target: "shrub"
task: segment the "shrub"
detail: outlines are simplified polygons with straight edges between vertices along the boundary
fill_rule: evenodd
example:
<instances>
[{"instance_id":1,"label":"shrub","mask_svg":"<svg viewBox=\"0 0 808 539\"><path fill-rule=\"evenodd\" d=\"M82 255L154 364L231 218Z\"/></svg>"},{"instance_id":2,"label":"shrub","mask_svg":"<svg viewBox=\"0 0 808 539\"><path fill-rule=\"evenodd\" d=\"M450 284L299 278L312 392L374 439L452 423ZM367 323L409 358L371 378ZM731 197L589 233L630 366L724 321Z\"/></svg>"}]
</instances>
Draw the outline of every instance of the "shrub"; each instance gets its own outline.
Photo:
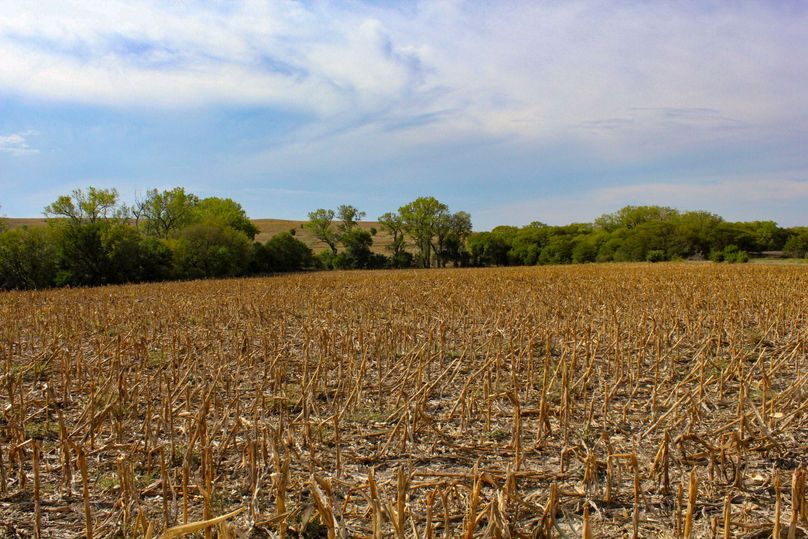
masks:
<instances>
[{"instance_id":1,"label":"shrub","mask_svg":"<svg viewBox=\"0 0 808 539\"><path fill-rule=\"evenodd\" d=\"M293 237L292 233L281 233L272 237L264 246L267 264L267 268L263 271L298 271L304 269L313 265L312 254L311 249L302 242Z\"/></svg>"},{"instance_id":2,"label":"shrub","mask_svg":"<svg viewBox=\"0 0 808 539\"><path fill-rule=\"evenodd\" d=\"M314 259L315 264L318 269L334 269L334 261L336 257L331 250L324 250L317 254Z\"/></svg>"},{"instance_id":3,"label":"shrub","mask_svg":"<svg viewBox=\"0 0 808 539\"><path fill-rule=\"evenodd\" d=\"M808 257L808 229L796 233L789 237L784 246L784 252L785 256L795 258L801 258Z\"/></svg>"},{"instance_id":4,"label":"shrub","mask_svg":"<svg viewBox=\"0 0 808 539\"><path fill-rule=\"evenodd\" d=\"M741 263L745 263L749 261L749 256L747 252L739 249L736 245L727 245L723 251L713 250L710 254L710 260L714 262Z\"/></svg>"},{"instance_id":5,"label":"shrub","mask_svg":"<svg viewBox=\"0 0 808 539\"><path fill-rule=\"evenodd\" d=\"M186 227L179 233L174 245L174 264L178 276L190 278L219 277L238 276L247 272L253 249L252 244L245 234L230 227L216 222L204 222Z\"/></svg>"},{"instance_id":6,"label":"shrub","mask_svg":"<svg viewBox=\"0 0 808 539\"><path fill-rule=\"evenodd\" d=\"M49 230L44 228L34 229L21 228L0 233L0 289L35 289L53 286L56 272L55 259L55 249Z\"/></svg>"},{"instance_id":7,"label":"shrub","mask_svg":"<svg viewBox=\"0 0 808 539\"><path fill-rule=\"evenodd\" d=\"M646 255L646 261L654 263L659 262L665 261L667 258L665 252L662 250L650 250Z\"/></svg>"}]
</instances>

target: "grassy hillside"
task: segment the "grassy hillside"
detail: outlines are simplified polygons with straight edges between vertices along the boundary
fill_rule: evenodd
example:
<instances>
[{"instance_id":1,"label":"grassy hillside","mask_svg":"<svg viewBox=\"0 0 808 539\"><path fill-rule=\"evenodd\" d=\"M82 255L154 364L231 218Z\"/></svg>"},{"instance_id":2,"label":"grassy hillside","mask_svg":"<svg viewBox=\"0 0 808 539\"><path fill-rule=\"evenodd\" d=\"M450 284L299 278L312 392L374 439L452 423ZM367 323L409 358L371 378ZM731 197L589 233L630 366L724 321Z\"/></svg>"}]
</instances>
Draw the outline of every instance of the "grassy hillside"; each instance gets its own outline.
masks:
<instances>
[{"instance_id":1,"label":"grassy hillside","mask_svg":"<svg viewBox=\"0 0 808 539\"><path fill-rule=\"evenodd\" d=\"M328 248L327 245L315 238L309 229L304 226L305 221L293 220L271 219L254 219L253 223L259 228L260 232L256 239L258 241L265 242L278 233L294 231L295 237L306 244L316 253ZM374 240L373 251L387 253L386 247L390 245L391 239L382 229L378 222L365 221L359 223L359 226L365 229L375 228L377 232Z\"/></svg>"},{"instance_id":2,"label":"grassy hillside","mask_svg":"<svg viewBox=\"0 0 808 539\"><path fill-rule=\"evenodd\" d=\"M42 218L3 218L8 226L13 229L25 226L32 227L44 226L46 223L46 219Z\"/></svg>"}]
</instances>

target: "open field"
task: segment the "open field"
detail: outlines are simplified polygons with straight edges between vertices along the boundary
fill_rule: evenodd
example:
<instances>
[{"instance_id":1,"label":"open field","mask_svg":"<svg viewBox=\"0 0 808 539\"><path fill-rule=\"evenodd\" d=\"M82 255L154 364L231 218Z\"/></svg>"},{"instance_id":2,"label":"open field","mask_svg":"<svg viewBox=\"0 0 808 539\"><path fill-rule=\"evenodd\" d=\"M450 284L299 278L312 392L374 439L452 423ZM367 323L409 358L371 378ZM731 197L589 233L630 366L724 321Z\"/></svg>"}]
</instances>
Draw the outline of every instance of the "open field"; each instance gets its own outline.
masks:
<instances>
[{"instance_id":1,"label":"open field","mask_svg":"<svg viewBox=\"0 0 808 539\"><path fill-rule=\"evenodd\" d=\"M804 266L681 264L613 264L500 269L317 273L279 277L0 294L0 409L0 537L32 537L38 521L44 538L77 538L89 523L95 537L143 537L152 525L155 538L168 527L243 510L208 534L220 537L677 537L771 537L774 530L804 538L808 529L805 470L808 465L808 272Z\"/></svg>"}]
</instances>

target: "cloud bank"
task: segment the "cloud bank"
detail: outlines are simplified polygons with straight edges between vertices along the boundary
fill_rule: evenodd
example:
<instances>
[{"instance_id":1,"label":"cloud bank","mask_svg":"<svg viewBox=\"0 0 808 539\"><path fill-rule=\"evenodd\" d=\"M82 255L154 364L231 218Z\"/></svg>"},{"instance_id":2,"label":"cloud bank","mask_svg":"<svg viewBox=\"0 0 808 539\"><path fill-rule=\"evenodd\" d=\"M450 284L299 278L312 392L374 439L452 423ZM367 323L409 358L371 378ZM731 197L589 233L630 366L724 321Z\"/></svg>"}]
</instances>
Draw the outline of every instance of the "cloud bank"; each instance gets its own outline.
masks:
<instances>
[{"instance_id":1,"label":"cloud bank","mask_svg":"<svg viewBox=\"0 0 808 539\"><path fill-rule=\"evenodd\" d=\"M255 128L243 136L265 141L235 155L229 147L221 152L234 176L232 188L332 192L346 192L344 175L369 185L373 177L387 179L393 191L408 197L402 178L418 173L440 183L439 171L454 189L489 190L459 178L490 170L488 181L523 186L511 195L520 200L559 195L557 148L562 148L566 164L581 174L579 191L604 193L628 183L616 176L648 174L647 185L671 185L685 199L688 185L704 181L730 185L738 176L754 170L761 181L802 181L808 179L804 142L808 137L808 54L808 6L801 3L530 1L475 2L458 0L410 2L265 1L247 0L224 2L146 0L89 2L44 0L4 5L0 26L0 96L67 109L100 109L147 118L168 114L201 115L208 111L273 111L298 118L280 135L264 136ZM21 155L27 151L25 140L0 142L0 152ZM292 185L303 175L323 178L321 184ZM0 123L0 131L22 133L27 125ZM450 167L438 153L456 152ZM439 163L429 171L414 163ZM512 172L510 162L529 163ZM478 155L487 155L491 163L480 165ZM497 178L497 162L505 171Z\"/></svg>"},{"instance_id":2,"label":"cloud bank","mask_svg":"<svg viewBox=\"0 0 808 539\"><path fill-rule=\"evenodd\" d=\"M799 93L804 86L808 59L791 51L807 43L808 10L758 3L730 6L707 2L657 3L601 2L424 2L384 8L361 2L272 2L244 1L223 3L144 1L65 2L44 0L6 5L0 24L0 83L5 90L52 99L118 106L183 107L210 104L256 104L299 108L324 118L381 115L393 124L399 114L404 125L441 117L441 121L506 134L538 135L564 126L604 134L674 126L692 130L730 131L807 112Z\"/></svg>"}]
</instances>

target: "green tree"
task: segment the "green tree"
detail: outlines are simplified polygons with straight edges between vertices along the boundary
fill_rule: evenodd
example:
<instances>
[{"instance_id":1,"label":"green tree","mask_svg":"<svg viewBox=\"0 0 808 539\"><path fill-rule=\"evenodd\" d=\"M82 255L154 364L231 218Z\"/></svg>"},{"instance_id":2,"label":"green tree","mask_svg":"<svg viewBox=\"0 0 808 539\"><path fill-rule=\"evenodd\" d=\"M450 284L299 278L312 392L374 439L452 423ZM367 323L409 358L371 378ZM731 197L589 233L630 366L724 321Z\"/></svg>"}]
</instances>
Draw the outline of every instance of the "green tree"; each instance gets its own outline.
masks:
<instances>
[{"instance_id":1,"label":"green tree","mask_svg":"<svg viewBox=\"0 0 808 539\"><path fill-rule=\"evenodd\" d=\"M240 204L229 198L208 197L199 201L194 206L195 222L217 221L231 228L244 234L249 240L253 240L258 233L260 231L249 218Z\"/></svg>"},{"instance_id":2,"label":"green tree","mask_svg":"<svg viewBox=\"0 0 808 539\"><path fill-rule=\"evenodd\" d=\"M230 277L246 274L248 270L253 250L250 240L240 231L215 221L208 221L190 225L181 230L171 242L173 249L176 275L185 278Z\"/></svg>"},{"instance_id":3,"label":"green tree","mask_svg":"<svg viewBox=\"0 0 808 539\"><path fill-rule=\"evenodd\" d=\"M547 243L552 228L541 222L532 222L517 231L512 240L511 248L508 256L510 264L527 265L535 265L543 248Z\"/></svg>"},{"instance_id":4,"label":"green tree","mask_svg":"<svg viewBox=\"0 0 808 539\"><path fill-rule=\"evenodd\" d=\"M101 246L107 261L106 280L111 283L130 283L163 280L171 276L172 266L172 253L164 242L156 238L142 236L136 228L124 223L117 223L103 228L101 234Z\"/></svg>"},{"instance_id":5,"label":"green tree","mask_svg":"<svg viewBox=\"0 0 808 539\"><path fill-rule=\"evenodd\" d=\"M475 266L482 266L487 265L491 262L486 257L486 248L490 239L490 232L477 232L470 235L466 243L470 258L470 265Z\"/></svg>"},{"instance_id":6,"label":"green tree","mask_svg":"<svg viewBox=\"0 0 808 539\"><path fill-rule=\"evenodd\" d=\"M538 263L541 264L565 264L573 262L573 253L576 246L582 240L582 236L592 232L592 226L588 224L575 224L557 227L552 227L549 234L547 243L540 253Z\"/></svg>"},{"instance_id":7,"label":"green tree","mask_svg":"<svg viewBox=\"0 0 808 539\"><path fill-rule=\"evenodd\" d=\"M720 216L704 211L690 211L682 213L676 221L676 227L672 241L676 256L706 258L712 249L716 229L724 221Z\"/></svg>"},{"instance_id":8,"label":"green tree","mask_svg":"<svg viewBox=\"0 0 808 539\"><path fill-rule=\"evenodd\" d=\"M56 241L57 262L59 270L56 277L56 285L87 286L109 284L109 265L102 241L102 233L110 224L106 222L91 222L78 225L58 226L54 228Z\"/></svg>"},{"instance_id":9,"label":"green tree","mask_svg":"<svg viewBox=\"0 0 808 539\"><path fill-rule=\"evenodd\" d=\"M572 263L581 263L596 262L598 258L598 254L602 245L609 239L610 235L603 230L596 230L591 232L578 235L573 240Z\"/></svg>"},{"instance_id":10,"label":"green tree","mask_svg":"<svg viewBox=\"0 0 808 539\"><path fill-rule=\"evenodd\" d=\"M343 204L338 207L336 214L340 221L339 225L337 226L340 236L344 235L351 231L351 229L357 225L359 221L365 217L366 213L358 210L358 209L350 205Z\"/></svg>"},{"instance_id":11,"label":"green tree","mask_svg":"<svg viewBox=\"0 0 808 539\"><path fill-rule=\"evenodd\" d=\"M305 244L294 237L288 232L284 232L274 236L263 245L264 254L263 252L262 272L277 272L300 271L313 265L313 257L311 249Z\"/></svg>"},{"instance_id":12,"label":"green tree","mask_svg":"<svg viewBox=\"0 0 808 539\"><path fill-rule=\"evenodd\" d=\"M407 250L407 245L405 233L405 224L403 218L397 213L387 212L378 218L380 225L388 234L391 238L391 243L387 248L391 254L391 266L398 268L409 267L412 263L412 255Z\"/></svg>"},{"instance_id":13,"label":"green tree","mask_svg":"<svg viewBox=\"0 0 808 539\"><path fill-rule=\"evenodd\" d=\"M433 197L421 197L401 207L399 213L404 223L405 229L414 240L418 253L418 261L420 266L426 268L431 267L432 257L432 252L436 249L433 245L433 239L436 235L438 230L448 215L448 206L440 202Z\"/></svg>"},{"instance_id":14,"label":"green tree","mask_svg":"<svg viewBox=\"0 0 808 539\"><path fill-rule=\"evenodd\" d=\"M737 223L737 225L745 230L752 239L755 244L748 247L757 252L778 250L783 248L784 244L787 239L787 231L777 226L776 222L772 221L750 221L752 222Z\"/></svg>"},{"instance_id":15,"label":"green tree","mask_svg":"<svg viewBox=\"0 0 808 539\"><path fill-rule=\"evenodd\" d=\"M0 233L0 289L39 289L53 286L56 275L56 252L50 229L46 228L20 228Z\"/></svg>"},{"instance_id":16,"label":"green tree","mask_svg":"<svg viewBox=\"0 0 808 539\"><path fill-rule=\"evenodd\" d=\"M173 253L165 241L150 237L145 237L141 239L139 247L139 261L138 268L139 272L138 281L160 281L174 278L173 271Z\"/></svg>"},{"instance_id":17,"label":"green tree","mask_svg":"<svg viewBox=\"0 0 808 539\"><path fill-rule=\"evenodd\" d=\"M649 220L628 229L619 252L617 258L624 261L646 261L649 251L662 251L665 255L666 259L672 256L675 232L675 224L669 221Z\"/></svg>"},{"instance_id":18,"label":"green tree","mask_svg":"<svg viewBox=\"0 0 808 539\"><path fill-rule=\"evenodd\" d=\"M369 268L373 258L371 248L373 242L372 237L369 231L356 227L354 227L342 235L341 240L346 249L343 253L338 254L334 262L335 267L342 269L350 269Z\"/></svg>"},{"instance_id":19,"label":"green tree","mask_svg":"<svg viewBox=\"0 0 808 539\"><path fill-rule=\"evenodd\" d=\"M788 230L788 237L783 249L785 256L796 258L803 258L808 257L808 227L795 227Z\"/></svg>"},{"instance_id":20,"label":"green tree","mask_svg":"<svg viewBox=\"0 0 808 539\"><path fill-rule=\"evenodd\" d=\"M57 285L73 285L88 286L116 282L117 276L107 252L103 239L112 227L127 226L128 208L119 203L118 192L114 189L99 189L90 186L86 192L80 189L74 190L71 195L61 195L56 201L45 208L44 212L47 217L62 217L48 221L52 226L58 270L55 281Z\"/></svg>"},{"instance_id":21,"label":"green tree","mask_svg":"<svg viewBox=\"0 0 808 539\"><path fill-rule=\"evenodd\" d=\"M604 230L611 232L619 228L623 227L631 229L643 223L651 221L669 221L675 219L678 215L678 211L670 207L656 206L625 206L616 212L609 214L605 214L595 219L595 226Z\"/></svg>"},{"instance_id":22,"label":"green tree","mask_svg":"<svg viewBox=\"0 0 808 539\"><path fill-rule=\"evenodd\" d=\"M456 265L460 264L465 254L465 242L472 230L471 215L464 211L459 211L455 213L448 213L439 217L436 224L436 241L433 247L438 265L443 268L449 260Z\"/></svg>"},{"instance_id":23,"label":"green tree","mask_svg":"<svg viewBox=\"0 0 808 539\"><path fill-rule=\"evenodd\" d=\"M729 246L734 246L746 252L755 250L756 246L756 241L751 231L741 223L723 222L723 221L714 227L711 233L711 251L717 250L722 251Z\"/></svg>"},{"instance_id":24,"label":"green tree","mask_svg":"<svg viewBox=\"0 0 808 539\"><path fill-rule=\"evenodd\" d=\"M547 244L540 254L538 263L543 265L550 264L564 264L572 262L572 256L575 245L574 241L574 236L565 234L557 234L550 237Z\"/></svg>"},{"instance_id":25,"label":"green tree","mask_svg":"<svg viewBox=\"0 0 808 539\"><path fill-rule=\"evenodd\" d=\"M610 233L603 231L607 235L603 242L599 245L596 261L603 262L620 261L621 257L623 244L626 238L630 233L629 229L621 228Z\"/></svg>"},{"instance_id":26,"label":"green tree","mask_svg":"<svg viewBox=\"0 0 808 539\"><path fill-rule=\"evenodd\" d=\"M737 245L727 245L722 251L715 250L710 253L710 260L716 262L739 263L748 262L749 257L747 252L739 249Z\"/></svg>"},{"instance_id":27,"label":"green tree","mask_svg":"<svg viewBox=\"0 0 808 539\"><path fill-rule=\"evenodd\" d=\"M100 189L93 187L89 187L86 193L80 189L74 190L71 195L63 195L58 197L56 201L49 205L44 210L45 215L68 218L73 224L94 223L103 220L115 218L120 219L125 218L127 210L125 206L119 204L119 196L116 189Z\"/></svg>"},{"instance_id":28,"label":"green tree","mask_svg":"<svg viewBox=\"0 0 808 539\"><path fill-rule=\"evenodd\" d=\"M339 234L333 224L335 213L333 210L327 210L321 208L309 213L308 216L309 220L305 225L313 234L319 240L326 244L330 249L333 256L336 256L338 250Z\"/></svg>"},{"instance_id":29,"label":"green tree","mask_svg":"<svg viewBox=\"0 0 808 539\"><path fill-rule=\"evenodd\" d=\"M517 227L505 225L500 225L491 230L488 243L485 248L485 256L489 263L499 266L506 266L512 264L511 253L519 229Z\"/></svg>"},{"instance_id":30,"label":"green tree","mask_svg":"<svg viewBox=\"0 0 808 539\"><path fill-rule=\"evenodd\" d=\"M195 195L188 193L181 187L176 187L170 190L159 191L155 189L149 190L145 199L135 204L133 211L137 224L142 218L144 228L147 234L159 238L164 238L193 222L196 217L195 212L199 200Z\"/></svg>"}]
</instances>

